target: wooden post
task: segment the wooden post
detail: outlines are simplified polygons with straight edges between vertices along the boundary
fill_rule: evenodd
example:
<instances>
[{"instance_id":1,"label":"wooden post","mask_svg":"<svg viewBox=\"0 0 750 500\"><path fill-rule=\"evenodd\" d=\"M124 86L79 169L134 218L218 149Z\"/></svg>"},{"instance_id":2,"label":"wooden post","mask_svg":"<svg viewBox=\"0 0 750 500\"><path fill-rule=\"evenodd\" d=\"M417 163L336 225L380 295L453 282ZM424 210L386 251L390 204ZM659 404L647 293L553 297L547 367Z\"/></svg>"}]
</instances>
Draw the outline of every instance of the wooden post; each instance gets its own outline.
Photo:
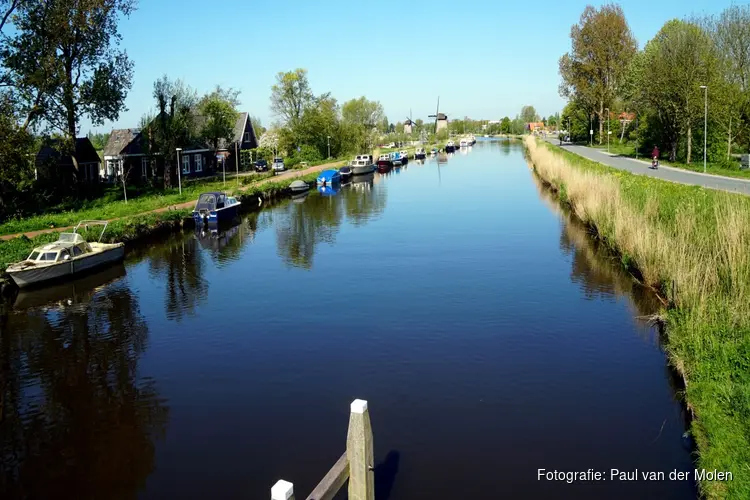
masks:
<instances>
[{"instance_id":1,"label":"wooden post","mask_svg":"<svg viewBox=\"0 0 750 500\"><path fill-rule=\"evenodd\" d=\"M287 481L283 480L279 480L271 489L271 500L293 500L293 484Z\"/></svg>"},{"instance_id":2,"label":"wooden post","mask_svg":"<svg viewBox=\"0 0 750 500\"><path fill-rule=\"evenodd\" d=\"M374 500L374 468L373 435L368 409L367 401L358 399L352 402L349 423L346 452L349 463L349 475L348 496L349 500Z\"/></svg>"}]
</instances>

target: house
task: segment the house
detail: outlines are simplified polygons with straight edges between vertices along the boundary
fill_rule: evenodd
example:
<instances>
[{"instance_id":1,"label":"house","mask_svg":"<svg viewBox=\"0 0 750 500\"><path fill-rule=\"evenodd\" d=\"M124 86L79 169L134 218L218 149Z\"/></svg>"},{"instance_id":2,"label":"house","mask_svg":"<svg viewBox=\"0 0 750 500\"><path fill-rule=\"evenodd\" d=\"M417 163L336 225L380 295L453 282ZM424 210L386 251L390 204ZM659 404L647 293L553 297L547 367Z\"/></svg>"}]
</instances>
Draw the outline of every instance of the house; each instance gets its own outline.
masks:
<instances>
[{"instance_id":1,"label":"house","mask_svg":"<svg viewBox=\"0 0 750 500\"><path fill-rule=\"evenodd\" d=\"M157 165L154 157L147 154L145 146L145 139L140 129L113 129L103 151L104 163L100 171L100 176L104 182L113 182L122 177L123 173L127 175L128 182L142 182L157 176Z\"/></svg>"},{"instance_id":2,"label":"house","mask_svg":"<svg viewBox=\"0 0 750 500\"><path fill-rule=\"evenodd\" d=\"M241 112L238 117L235 124L233 137L231 141L220 140L216 157L218 164L216 169L221 169L221 161L230 170L237 168L237 165L241 165L241 152L247 150L258 148L258 141L248 112ZM240 157L235 157L236 153Z\"/></svg>"},{"instance_id":3,"label":"house","mask_svg":"<svg viewBox=\"0 0 750 500\"><path fill-rule=\"evenodd\" d=\"M87 137L75 139L75 150L72 155L68 153L62 153L60 140L54 139L42 146L35 157L35 169L37 179L56 181L71 179L77 183L94 184L99 183L99 172L101 161L96 149Z\"/></svg>"},{"instance_id":4,"label":"house","mask_svg":"<svg viewBox=\"0 0 750 500\"><path fill-rule=\"evenodd\" d=\"M527 130L531 133L532 133L545 130L545 126L543 122L531 122L526 124L526 130Z\"/></svg>"},{"instance_id":5,"label":"house","mask_svg":"<svg viewBox=\"0 0 750 500\"><path fill-rule=\"evenodd\" d=\"M623 112L618 115L618 120L624 125L626 125L635 120L636 116L635 113L629 112Z\"/></svg>"}]
</instances>

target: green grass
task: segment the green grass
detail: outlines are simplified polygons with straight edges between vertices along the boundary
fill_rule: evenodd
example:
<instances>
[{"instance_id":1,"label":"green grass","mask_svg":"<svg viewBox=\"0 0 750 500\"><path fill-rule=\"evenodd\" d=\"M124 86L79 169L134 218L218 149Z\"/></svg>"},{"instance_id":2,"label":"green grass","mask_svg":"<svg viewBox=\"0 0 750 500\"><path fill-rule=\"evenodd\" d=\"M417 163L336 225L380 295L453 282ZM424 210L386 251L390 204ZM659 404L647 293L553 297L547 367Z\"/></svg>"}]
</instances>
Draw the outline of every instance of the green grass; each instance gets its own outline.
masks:
<instances>
[{"instance_id":1,"label":"green grass","mask_svg":"<svg viewBox=\"0 0 750 500\"><path fill-rule=\"evenodd\" d=\"M668 182L616 170L544 143L543 152L530 153L538 173L564 195L580 218L595 228L600 238L621 256L622 263L641 272L646 284L660 291L663 296L676 299L661 313L667 324L665 346L670 364L688 381L683 398L695 415L690 431L697 445L697 468L733 472L733 482L705 482L699 485L702 495L708 498L750 499L750 225L750 197Z\"/></svg>"},{"instance_id":2,"label":"green grass","mask_svg":"<svg viewBox=\"0 0 750 500\"><path fill-rule=\"evenodd\" d=\"M707 163L706 168L706 173L716 175L738 178L750 179L750 169L746 170L739 169L739 165L735 168L722 164L717 164ZM673 162L661 159L659 164L691 171L704 173L702 158L696 158L693 163L689 164L681 162ZM636 157L634 145L629 143L610 142L609 153L634 158ZM600 146L595 143L594 148L607 151L606 143ZM639 153L638 158L647 161L650 159Z\"/></svg>"}]
</instances>

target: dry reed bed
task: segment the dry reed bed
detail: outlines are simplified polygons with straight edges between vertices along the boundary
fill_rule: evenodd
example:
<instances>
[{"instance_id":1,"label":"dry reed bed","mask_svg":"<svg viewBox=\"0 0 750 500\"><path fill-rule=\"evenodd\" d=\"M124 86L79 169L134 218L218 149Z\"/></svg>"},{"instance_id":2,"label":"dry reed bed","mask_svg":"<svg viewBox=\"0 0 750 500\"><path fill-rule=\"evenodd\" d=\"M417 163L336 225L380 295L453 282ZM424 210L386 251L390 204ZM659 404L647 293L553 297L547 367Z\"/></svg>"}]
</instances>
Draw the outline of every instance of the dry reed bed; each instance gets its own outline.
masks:
<instances>
[{"instance_id":1,"label":"dry reed bed","mask_svg":"<svg viewBox=\"0 0 750 500\"><path fill-rule=\"evenodd\" d=\"M582 221L596 229L597 235L622 257L622 263L671 302L663 313L667 326L666 349L670 362L683 376L686 383L685 402L695 416L690 430L697 444L697 468L733 472L734 480L730 482L703 482L698 486L706 498L750 498L750 197L681 185L620 171L574 155L528 137L525 141L530 159L538 175L554 189Z\"/></svg>"}]
</instances>

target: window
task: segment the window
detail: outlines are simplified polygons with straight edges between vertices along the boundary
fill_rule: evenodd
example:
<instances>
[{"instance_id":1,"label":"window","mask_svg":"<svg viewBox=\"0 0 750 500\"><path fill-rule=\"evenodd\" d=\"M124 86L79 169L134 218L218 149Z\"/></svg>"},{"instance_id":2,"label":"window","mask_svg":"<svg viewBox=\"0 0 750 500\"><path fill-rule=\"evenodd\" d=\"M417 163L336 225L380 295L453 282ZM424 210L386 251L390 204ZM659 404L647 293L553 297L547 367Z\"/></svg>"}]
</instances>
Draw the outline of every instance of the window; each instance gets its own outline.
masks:
<instances>
[{"instance_id":1,"label":"window","mask_svg":"<svg viewBox=\"0 0 750 500\"><path fill-rule=\"evenodd\" d=\"M73 248L73 252L74 256L78 256L82 254L83 253L81 249L77 246L76 246L74 247Z\"/></svg>"},{"instance_id":2,"label":"window","mask_svg":"<svg viewBox=\"0 0 750 500\"><path fill-rule=\"evenodd\" d=\"M55 261L57 258L57 252L45 252L40 256L39 261Z\"/></svg>"},{"instance_id":3,"label":"window","mask_svg":"<svg viewBox=\"0 0 750 500\"><path fill-rule=\"evenodd\" d=\"M248 132L244 132L244 136L243 141L246 142L250 142L250 133Z\"/></svg>"},{"instance_id":4,"label":"window","mask_svg":"<svg viewBox=\"0 0 750 500\"><path fill-rule=\"evenodd\" d=\"M146 157L142 157L142 177L147 179L148 175L148 167L149 161Z\"/></svg>"},{"instance_id":5,"label":"window","mask_svg":"<svg viewBox=\"0 0 750 500\"><path fill-rule=\"evenodd\" d=\"M70 255L68 251L67 250L63 250L60 252L60 256L61 260L68 260L70 259Z\"/></svg>"},{"instance_id":6,"label":"window","mask_svg":"<svg viewBox=\"0 0 750 500\"><path fill-rule=\"evenodd\" d=\"M31 253L27 260L34 261L36 261L40 253L35 251Z\"/></svg>"},{"instance_id":7,"label":"window","mask_svg":"<svg viewBox=\"0 0 750 500\"><path fill-rule=\"evenodd\" d=\"M189 174L190 172L190 160L188 155L184 155L182 158L182 173L185 174Z\"/></svg>"},{"instance_id":8,"label":"window","mask_svg":"<svg viewBox=\"0 0 750 500\"><path fill-rule=\"evenodd\" d=\"M195 171L198 172L202 172L203 168L202 164L202 160L203 158L201 154L196 154L195 156L194 154L195 162Z\"/></svg>"}]
</instances>

